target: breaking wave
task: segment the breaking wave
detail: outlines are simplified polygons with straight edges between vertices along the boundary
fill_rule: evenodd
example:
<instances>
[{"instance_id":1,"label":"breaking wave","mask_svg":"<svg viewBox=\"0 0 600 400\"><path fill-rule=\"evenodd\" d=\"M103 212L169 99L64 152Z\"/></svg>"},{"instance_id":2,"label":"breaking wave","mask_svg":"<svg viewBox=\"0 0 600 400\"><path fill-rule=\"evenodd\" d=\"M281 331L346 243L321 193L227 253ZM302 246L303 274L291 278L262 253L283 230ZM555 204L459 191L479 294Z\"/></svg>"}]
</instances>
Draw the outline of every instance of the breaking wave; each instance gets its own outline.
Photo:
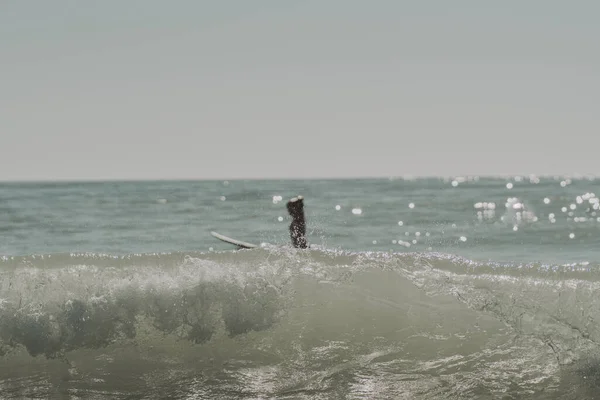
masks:
<instances>
[{"instance_id":1,"label":"breaking wave","mask_svg":"<svg viewBox=\"0 0 600 400\"><path fill-rule=\"evenodd\" d=\"M3 398L71 393L94 393L95 398L150 397L165 394L175 398L186 396L244 398L275 396L282 398L380 398L494 398L500 396L538 398L591 398L600 388L600 299L600 273L597 265L585 264L562 265L481 263L446 254L423 253L345 252L322 249L304 250L274 247L232 252L149 254L118 256L92 254L60 254L2 258L0 262L0 358L7 367L0 370L0 392Z\"/></svg>"}]
</instances>

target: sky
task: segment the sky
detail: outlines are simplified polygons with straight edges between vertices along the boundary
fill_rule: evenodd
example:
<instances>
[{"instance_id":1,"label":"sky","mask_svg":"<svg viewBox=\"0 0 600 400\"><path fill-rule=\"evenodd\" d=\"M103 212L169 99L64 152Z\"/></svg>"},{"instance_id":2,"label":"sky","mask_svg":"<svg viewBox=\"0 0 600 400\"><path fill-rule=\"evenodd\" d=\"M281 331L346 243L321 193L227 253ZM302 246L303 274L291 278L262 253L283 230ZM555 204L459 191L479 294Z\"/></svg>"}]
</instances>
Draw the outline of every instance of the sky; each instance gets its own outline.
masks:
<instances>
[{"instance_id":1,"label":"sky","mask_svg":"<svg viewBox=\"0 0 600 400\"><path fill-rule=\"evenodd\" d=\"M500 1L302 0L222 0L107 0L91 2L76 0L2 0L0 10L0 181L45 180L220 179L491 175L518 174L599 174L600 82L599 1L512 0Z\"/></svg>"}]
</instances>

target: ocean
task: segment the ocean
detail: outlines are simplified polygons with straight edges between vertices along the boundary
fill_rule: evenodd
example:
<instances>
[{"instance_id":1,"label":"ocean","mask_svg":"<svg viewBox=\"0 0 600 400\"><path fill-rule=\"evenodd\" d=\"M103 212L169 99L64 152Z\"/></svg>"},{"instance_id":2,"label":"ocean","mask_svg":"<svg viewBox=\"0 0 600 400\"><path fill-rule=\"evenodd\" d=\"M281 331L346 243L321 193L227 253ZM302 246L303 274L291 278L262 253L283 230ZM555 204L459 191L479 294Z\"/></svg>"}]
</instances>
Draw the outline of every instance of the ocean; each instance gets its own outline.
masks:
<instances>
[{"instance_id":1,"label":"ocean","mask_svg":"<svg viewBox=\"0 0 600 400\"><path fill-rule=\"evenodd\" d=\"M529 175L504 177L392 178L381 179L22 183L0 183L0 399L600 399L600 178ZM309 250L290 247L286 201L298 195L304 196ZM211 236L211 230L260 247L240 250Z\"/></svg>"}]
</instances>

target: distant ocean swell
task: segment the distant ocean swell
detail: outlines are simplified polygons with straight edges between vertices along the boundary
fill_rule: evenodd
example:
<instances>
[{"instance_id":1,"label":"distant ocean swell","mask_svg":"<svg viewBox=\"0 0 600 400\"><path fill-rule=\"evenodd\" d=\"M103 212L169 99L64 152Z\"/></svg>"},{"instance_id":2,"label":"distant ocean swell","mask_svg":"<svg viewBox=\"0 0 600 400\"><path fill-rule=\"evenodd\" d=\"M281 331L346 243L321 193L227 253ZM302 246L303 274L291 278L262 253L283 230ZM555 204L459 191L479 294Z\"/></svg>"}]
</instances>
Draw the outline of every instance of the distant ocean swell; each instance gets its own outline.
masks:
<instances>
[{"instance_id":1,"label":"distant ocean swell","mask_svg":"<svg viewBox=\"0 0 600 400\"><path fill-rule=\"evenodd\" d=\"M144 374L146 381L171 382L170 378L156 376L158 370L184 363L187 371L173 389L193 386L199 372L206 396L230 395L236 399L261 395L295 398L360 397L377 389L382 396L403 394L419 398L471 397L537 395L541 398L582 398L600 388L600 326L600 275L595 264L556 266L483 264L444 254L339 252L324 250L298 251L281 247L237 252L114 256L86 254L16 257L5 257L0 263L0 359L18 366L44 359L58 359L71 364L69 371L85 369L106 394L113 390L143 393L142 387L113 380L115 360L139 358L129 375ZM19 378L17 372L0 383L9 394ZM150 360L163 366L150 373L141 366Z\"/></svg>"}]
</instances>

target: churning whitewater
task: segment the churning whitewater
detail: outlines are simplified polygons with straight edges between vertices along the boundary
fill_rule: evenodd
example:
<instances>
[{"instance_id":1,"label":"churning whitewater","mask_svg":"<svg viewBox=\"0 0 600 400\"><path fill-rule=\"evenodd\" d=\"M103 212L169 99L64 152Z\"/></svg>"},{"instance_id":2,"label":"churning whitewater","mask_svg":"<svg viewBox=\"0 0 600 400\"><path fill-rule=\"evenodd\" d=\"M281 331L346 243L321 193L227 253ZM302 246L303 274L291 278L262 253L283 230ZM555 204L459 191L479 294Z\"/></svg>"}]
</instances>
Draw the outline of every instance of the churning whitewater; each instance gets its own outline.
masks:
<instances>
[{"instance_id":1,"label":"churning whitewater","mask_svg":"<svg viewBox=\"0 0 600 400\"><path fill-rule=\"evenodd\" d=\"M236 252L184 253L119 256L72 254L4 258L0 265L0 352L2 359L0 389L5 397L59 397L71 393L87 397L158 398L162 396L210 398L500 398L589 398L600 389L600 329L599 278L594 266L564 266L480 264L462 258L440 254L327 251L268 247Z\"/></svg>"}]
</instances>

